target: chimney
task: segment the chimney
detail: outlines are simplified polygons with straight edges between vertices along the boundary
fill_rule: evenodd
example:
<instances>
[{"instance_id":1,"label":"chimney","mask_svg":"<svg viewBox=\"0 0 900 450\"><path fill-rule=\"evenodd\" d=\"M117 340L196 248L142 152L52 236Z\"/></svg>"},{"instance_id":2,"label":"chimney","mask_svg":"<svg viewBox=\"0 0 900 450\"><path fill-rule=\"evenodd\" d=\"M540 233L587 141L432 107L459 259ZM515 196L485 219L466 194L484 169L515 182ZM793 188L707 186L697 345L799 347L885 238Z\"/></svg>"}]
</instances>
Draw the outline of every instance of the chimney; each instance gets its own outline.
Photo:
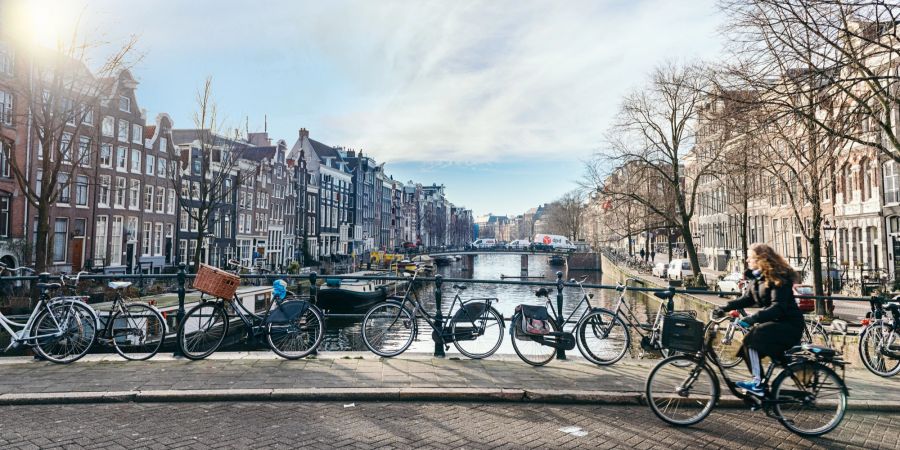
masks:
<instances>
[{"instance_id":1,"label":"chimney","mask_svg":"<svg viewBox=\"0 0 900 450\"><path fill-rule=\"evenodd\" d=\"M307 129L303 128L302 127L299 131L299 137L300 139L307 138L309 137L309 133Z\"/></svg>"}]
</instances>

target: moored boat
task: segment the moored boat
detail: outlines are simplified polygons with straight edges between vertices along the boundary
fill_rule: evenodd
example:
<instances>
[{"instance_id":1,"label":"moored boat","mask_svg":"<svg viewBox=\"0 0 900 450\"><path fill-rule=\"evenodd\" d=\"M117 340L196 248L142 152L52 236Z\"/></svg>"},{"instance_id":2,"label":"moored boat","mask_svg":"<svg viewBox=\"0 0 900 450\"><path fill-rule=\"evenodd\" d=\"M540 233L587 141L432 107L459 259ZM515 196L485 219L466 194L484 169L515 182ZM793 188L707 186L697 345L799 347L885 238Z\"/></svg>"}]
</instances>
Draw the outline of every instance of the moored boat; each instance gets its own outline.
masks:
<instances>
[{"instance_id":1,"label":"moored boat","mask_svg":"<svg viewBox=\"0 0 900 450\"><path fill-rule=\"evenodd\" d=\"M348 279L326 278L326 283L317 291L317 305L327 313L338 314L363 314L372 306L386 299L388 292L388 285L386 280L366 280ZM363 273L359 275L374 275L378 273Z\"/></svg>"}]
</instances>

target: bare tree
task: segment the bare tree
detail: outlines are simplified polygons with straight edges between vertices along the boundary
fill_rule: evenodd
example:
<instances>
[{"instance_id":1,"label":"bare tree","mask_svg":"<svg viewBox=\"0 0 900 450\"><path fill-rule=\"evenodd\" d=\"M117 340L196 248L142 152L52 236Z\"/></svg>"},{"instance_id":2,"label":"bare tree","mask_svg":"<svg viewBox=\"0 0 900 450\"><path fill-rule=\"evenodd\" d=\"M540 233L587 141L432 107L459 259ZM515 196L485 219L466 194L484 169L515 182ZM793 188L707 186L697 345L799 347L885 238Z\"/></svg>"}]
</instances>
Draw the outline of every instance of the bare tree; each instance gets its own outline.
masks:
<instances>
[{"instance_id":1,"label":"bare tree","mask_svg":"<svg viewBox=\"0 0 900 450\"><path fill-rule=\"evenodd\" d=\"M694 148L698 108L703 100L706 78L697 67L676 65L670 63L655 69L647 86L626 96L613 126L607 137L610 151L599 153L588 165L586 177L583 183L615 199L628 199L644 207L647 211L680 229L698 285L705 286L692 236L691 219L695 213L698 186L703 179L713 173L720 161L721 151L713 145L707 148ZM685 171L686 165L692 168L690 172Z\"/></svg>"},{"instance_id":2,"label":"bare tree","mask_svg":"<svg viewBox=\"0 0 900 450\"><path fill-rule=\"evenodd\" d=\"M13 124L30 124L36 161L32 167L33 157L24 162L11 145L4 145L11 172L27 202L36 209L36 241L34 245L34 264L37 272L44 272L51 262L54 235L50 232L51 210L60 197L68 195L79 173L85 173L91 157L92 148L98 145L97 127L87 126L100 119L100 104L106 101L117 75L128 67L127 58L131 53L136 41L133 37L91 72L89 55L101 44L90 42L81 35L77 23L68 39L59 41L55 50L33 47L26 54L30 61L19 60L26 69L20 69L21 76L14 79L12 85L14 97L19 106L12 109Z\"/></svg>"},{"instance_id":3,"label":"bare tree","mask_svg":"<svg viewBox=\"0 0 900 450\"><path fill-rule=\"evenodd\" d=\"M257 176L258 167L251 165L243 168L240 163L242 156L248 145L236 128L230 134L218 115L218 109L212 91L212 78L208 77L196 95L197 109L194 114L193 138L189 145L170 148L170 161L178 161L179 168L171 171L170 181L177 194L177 200L182 217L187 217L189 224L186 228L198 232L198 244L195 248L193 258L195 271L201 259L203 249L201 244L205 238L216 236L210 225L215 214L232 214L228 207L233 204L234 195L242 182L251 181Z\"/></svg>"},{"instance_id":4,"label":"bare tree","mask_svg":"<svg viewBox=\"0 0 900 450\"><path fill-rule=\"evenodd\" d=\"M565 194L559 199L549 205L545 213L548 224L553 231L560 232L574 242L582 236L587 206L584 193L579 190L573 190Z\"/></svg>"}]
</instances>

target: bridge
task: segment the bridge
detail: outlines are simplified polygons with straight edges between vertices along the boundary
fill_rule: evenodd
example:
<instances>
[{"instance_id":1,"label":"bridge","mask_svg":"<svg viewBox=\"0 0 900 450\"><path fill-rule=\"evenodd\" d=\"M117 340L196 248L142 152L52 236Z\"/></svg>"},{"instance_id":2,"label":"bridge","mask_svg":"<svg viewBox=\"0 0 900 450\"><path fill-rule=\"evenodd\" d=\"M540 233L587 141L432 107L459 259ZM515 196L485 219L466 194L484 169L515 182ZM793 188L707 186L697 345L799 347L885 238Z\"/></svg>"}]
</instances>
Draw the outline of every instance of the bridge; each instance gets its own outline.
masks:
<instances>
[{"instance_id":1,"label":"bridge","mask_svg":"<svg viewBox=\"0 0 900 450\"><path fill-rule=\"evenodd\" d=\"M528 269L528 255L563 256L569 269L580 270L601 270L601 265L600 258L598 253L578 253L571 251L564 251L549 249L521 249L499 248L469 248L445 249L441 249L416 253L416 255L427 255L433 258L443 256L453 256L457 255L467 257L467 267L472 267L474 257L480 255L496 254L497 255L520 255L522 274L527 273Z\"/></svg>"},{"instance_id":2,"label":"bridge","mask_svg":"<svg viewBox=\"0 0 900 450\"><path fill-rule=\"evenodd\" d=\"M418 253L415 255L422 254L432 257L441 256L451 256L458 255L462 256L471 255L491 254L510 255L553 255L568 256L575 252L569 252L550 250L535 250L497 249L483 248L485 249L470 248L468 249L446 250Z\"/></svg>"}]
</instances>

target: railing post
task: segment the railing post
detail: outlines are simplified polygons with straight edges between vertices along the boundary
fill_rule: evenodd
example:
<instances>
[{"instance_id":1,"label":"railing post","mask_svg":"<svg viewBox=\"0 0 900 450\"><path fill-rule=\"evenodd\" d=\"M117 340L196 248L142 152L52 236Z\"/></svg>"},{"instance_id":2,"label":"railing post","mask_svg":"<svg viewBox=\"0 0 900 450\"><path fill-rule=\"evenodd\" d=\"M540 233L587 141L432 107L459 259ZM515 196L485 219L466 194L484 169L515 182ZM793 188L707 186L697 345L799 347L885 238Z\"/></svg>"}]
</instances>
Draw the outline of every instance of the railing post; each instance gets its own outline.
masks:
<instances>
[{"instance_id":1,"label":"railing post","mask_svg":"<svg viewBox=\"0 0 900 450\"><path fill-rule=\"evenodd\" d=\"M563 274L560 270L556 273L557 277L557 323L560 331L562 332L565 324L565 320L563 314L563 291L564 287ZM556 356L558 360L566 360L565 350L558 348Z\"/></svg>"},{"instance_id":2,"label":"railing post","mask_svg":"<svg viewBox=\"0 0 900 450\"><path fill-rule=\"evenodd\" d=\"M669 297L667 303L667 309L669 313L673 312L675 308L674 297L675 293L675 289L673 286L669 286L667 290L668 290Z\"/></svg>"},{"instance_id":3,"label":"railing post","mask_svg":"<svg viewBox=\"0 0 900 450\"><path fill-rule=\"evenodd\" d=\"M442 294L442 287L443 279L442 275L435 275L435 287L434 292L436 309L435 320L435 324L436 334L434 342L435 344L434 357L445 357L443 334Z\"/></svg>"},{"instance_id":4,"label":"railing post","mask_svg":"<svg viewBox=\"0 0 900 450\"><path fill-rule=\"evenodd\" d=\"M309 275L309 280L310 284L309 288L310 302L316 305L317 301L317 273L312 271Z\"/></svg>"},{"instance_id":5,"label":"railing post","mask_svg":"<svg viewBox=\"0 0 900 450\"><path fill-rule=\"evenodd\" d=\"M176 322L177 320L176 329L180 327L185 316L185 289L186 279L185 264L181 262L178 267L177 280L178 308L176 316ZM180 346L177 345L174 353L177 356L181 356Z\"/></svg>"}]
</instances>

